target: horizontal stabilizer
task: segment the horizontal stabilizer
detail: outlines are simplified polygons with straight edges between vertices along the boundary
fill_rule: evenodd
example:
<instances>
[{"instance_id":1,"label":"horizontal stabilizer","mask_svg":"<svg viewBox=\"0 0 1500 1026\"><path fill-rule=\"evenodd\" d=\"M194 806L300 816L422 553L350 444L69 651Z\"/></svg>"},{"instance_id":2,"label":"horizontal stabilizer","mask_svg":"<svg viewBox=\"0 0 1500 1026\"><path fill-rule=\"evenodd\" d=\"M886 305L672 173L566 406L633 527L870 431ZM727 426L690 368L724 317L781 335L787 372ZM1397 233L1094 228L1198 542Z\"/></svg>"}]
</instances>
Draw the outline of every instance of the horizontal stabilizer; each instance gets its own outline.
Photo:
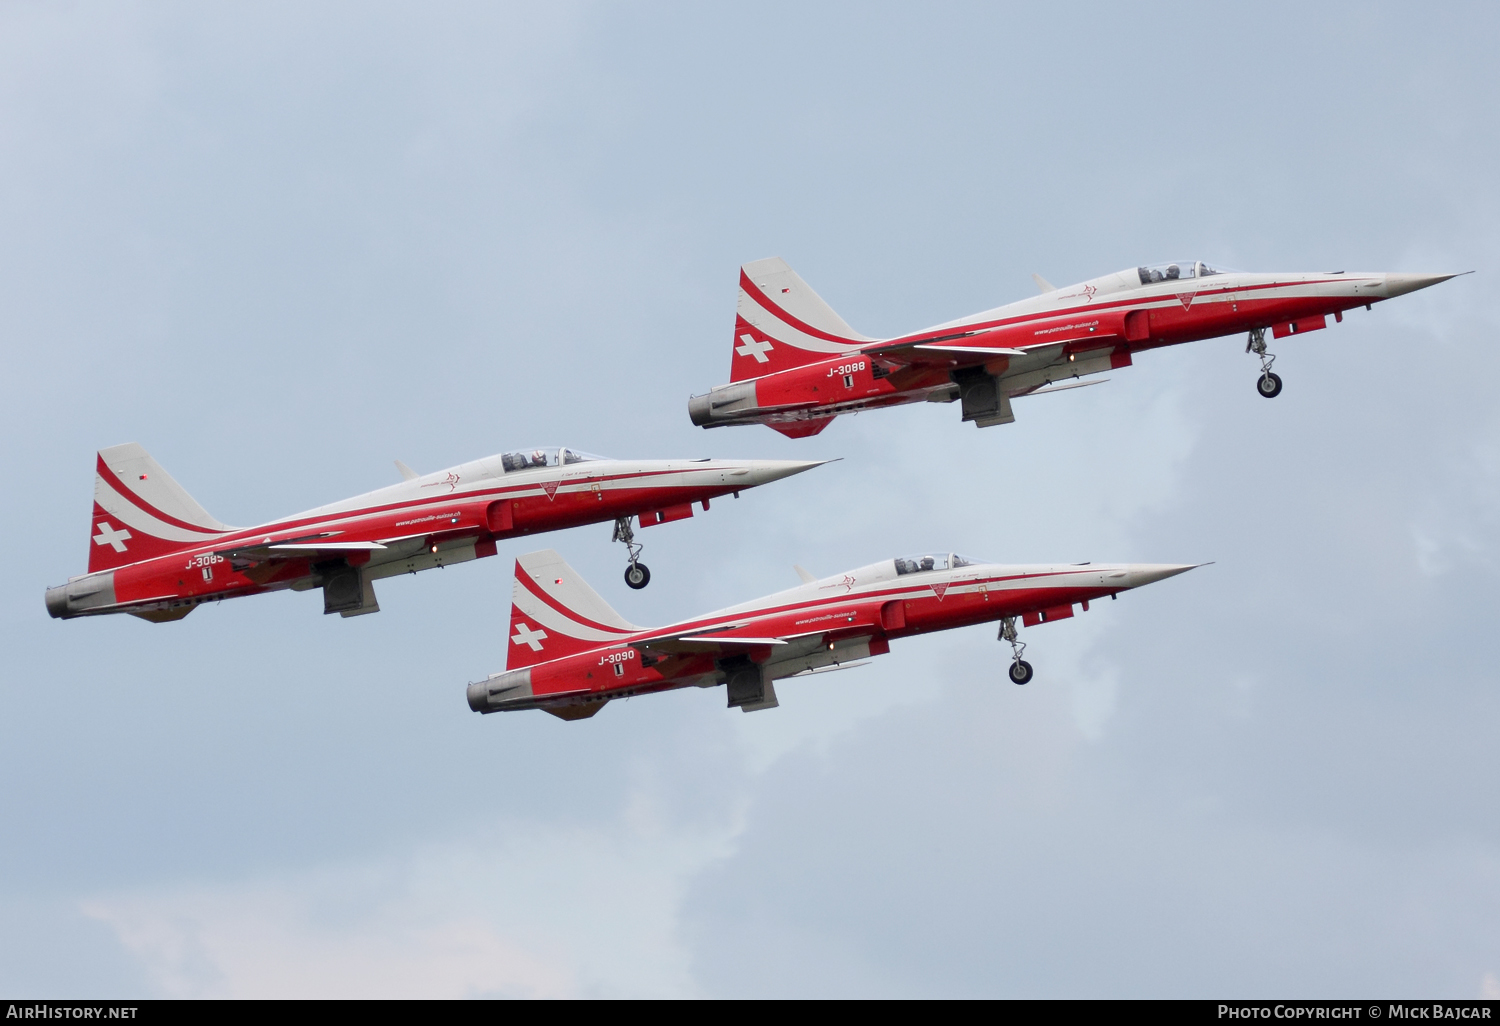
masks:
<instances>
[{"instance_id":1,"label":"horizontal stabilizer","mask_svg":"<svg viewBox=\"0 0 1500 1026\"><path fill-rule=\"evenodd\" d=\"M1044 294L1049 292L1056 291L1056 287L1049 282L1037 273L1032 273L1032 277L1038 288L1040 293Z\"/></svg>"},{"instance_id":2,"label":"horizontal stabilizer","mask_svg":"<svg viewBox=\"0 0 1500 1026\"><path fill-rule=\"evenodd\" d=\"M917 344L911 348L922 350L929 350L960 353L970 353L991 355L1024 356L1027 352L1020 349L1005 347L968 346L956 344Z\"/></svg>"},{"instance_id":3,"label":"horizontal stabilizer","mask_svg":"<svg viewBox=\"0 0 1500 1026\"><path fill-rule=\"evenodd\" d=\"M350 552L370 552L386 550L388 546L380 542L370 541L341 541L326 532L321 534L295 536L279 540L266 539L260 542L244 541L232 547L219 550L214 554L224 557L259 562L307 558L321 552L327 552L331 557Z\"/></svg>"},{"instance_id":4,"label":"horizontal stabilizer","mask_svg":"<svg viewBox=\"0 0 1500 1026\"><path fill-rule=\"evenodd\" d=\"M768 637L755 637L707 633L703 634L681 636L675 640L690 644L717 644L766 645L782 645L788 643L778 638Z\"/></svg>"},{"instance_id":5,"label":"horizontal stabilizer","mask_svg":"<svg viewBox=\"0 0 1500 1026\"><path fill-rule=\"evenodd\" d=\"M1085 381L1076 381L1063 384L1052 385L1027 392L1016 394L1015 398L1091 386L1105 383L1110 379L1105 378Z\"/></svg>"},{"instance_id":6,"label":"horizontal stabilizer","mask_svg":"<svg viewBox=\"0 0 1500 1026\"><path fill-rule=\"evenodd\" d=\"M794 679L844 670L866 667L872 665L872 660L866 659L855 662L842 663L825 666L813 667L799 672L786 679Z\"/></svg>"},{"instance_id":7,"label":"horizontal stabilizer","mask_svg":"<svg viewBox=\"0 0 1500 1026\"><path fill-rule=\"evenodd\" d=\"M393 461L404 481L416 480L419 476L415 471L402 461L398 459Z\"/></svg>"},{"instance_id":8,"label":"horizontal stabilizer","mask_svg":"<svg viewBox=\"0 0 1500 1026\"><path fill-rule=\"evenodd\" d=\"M388 547L377 542L365 541L349 541L343 542L303 543L293 544L277 544L268 546L269 551L274 552L347 551L370 551L383 550Z\"/></svg>"}]
</instances>

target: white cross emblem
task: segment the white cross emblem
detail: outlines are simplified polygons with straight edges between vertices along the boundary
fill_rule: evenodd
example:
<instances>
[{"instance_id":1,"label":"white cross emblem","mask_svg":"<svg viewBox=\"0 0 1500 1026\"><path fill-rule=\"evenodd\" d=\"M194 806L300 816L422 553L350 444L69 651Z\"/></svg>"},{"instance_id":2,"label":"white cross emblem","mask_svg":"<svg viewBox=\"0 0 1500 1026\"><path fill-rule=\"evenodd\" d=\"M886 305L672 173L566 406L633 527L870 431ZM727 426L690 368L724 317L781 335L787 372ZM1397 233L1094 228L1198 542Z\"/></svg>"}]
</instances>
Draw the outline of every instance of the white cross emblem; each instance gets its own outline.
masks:
<instances>
[{"instance_id":1,"label":"white cross emblem","mask_svg":"<svg viewBox=\"0 0 1500 1026\"><path fill-rule=\"evenodd\" d=\"M752 357L759 363L764 364L770 361L765 354L773 349L773 345L768 341L756 340L752 335L746 334L740 336L742 344L734 349L739 355Z\"/></svg>"},{"instance_id":2,"label":"white cross emblem","mask_svg":"<svg viewBox=\"0 0 1500 1026\"><path fill-rule=\"evenodd\" d=\"M542 640L549 636L542 630L532 630L523 622L517 622L515 626L515 632L512 638L513 644L519 645L523 644L528 645L533 652L539 652L542 648Z\"/></svg>"},{"instance_id":3,"label":"white cross emblem","mask_svg":"<svg viewBox=\"0 0 1500 1026\"><path fill-rule=\"evenodd\" d=\"M126 551L125 541L133 537L128 530L116 529L107 521L101 521L98 526L100 532L92 538L96 545L110 545L117 554Z\"/></svg>"}]
</instances>

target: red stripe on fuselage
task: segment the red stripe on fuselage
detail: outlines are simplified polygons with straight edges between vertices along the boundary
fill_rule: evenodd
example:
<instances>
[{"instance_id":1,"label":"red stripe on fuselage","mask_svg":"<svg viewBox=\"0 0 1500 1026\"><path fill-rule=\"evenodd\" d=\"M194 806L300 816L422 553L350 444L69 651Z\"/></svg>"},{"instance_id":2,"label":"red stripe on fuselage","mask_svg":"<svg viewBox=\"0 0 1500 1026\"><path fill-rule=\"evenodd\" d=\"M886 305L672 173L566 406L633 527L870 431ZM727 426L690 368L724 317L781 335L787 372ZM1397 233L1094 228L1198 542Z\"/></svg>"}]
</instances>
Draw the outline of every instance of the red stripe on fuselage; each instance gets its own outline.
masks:
<instances>
[{"instance_id":1,"label":"red stripe on fuselage","mask_svg":"<svg viewBox=\"0 0 1500 1026\"><path fill-rule=\"evenodd\" d=\"M332 527L383 514L423 511L453 505L503 497L520 497L534 493L538 496L546 494L541 483L504 486L450 493L444 496L412 499L328 514L322 517L310 516L273 522L225 533L214 532L212 548L225 548L241 542L266 543L260 540L269 534L273 544L287 539L275 537L280 533L299 530L308 526ZM571 487L569 492L582 490L570 486L600 482L639 479L692 471L664 470L636 473L624 473L596 478L583 478L560 483L558 488ZM180 523L154 510L152 515L175 524ZM721 485L725 494L733 489L729 484ZM202 532L205 528L181 525L186 528Z\"/></svg>"},{"instance_id":2,"label":"red stripe on fuselage","mask_svg":"<svg viewBox=\"0 0 1500 1026\"><path fill-rule=\"evenodd\" d=\"M692 620L631 636L629 641L645 643L655 639L669 639L685 634L705 632L717 624L735 623L749 618L752 622L737 630L754 631L753 622L780 615L816 611L829 607L886 600L915 591L907 600L936 596L922 594L923 589L931 590L930 583L899 584L879 590L821 598L745 611L730 616ZM1043 574L1022 574L984 578L973 578L949 582L951 588L1081 574L1092 574L1098 570L1054 571Z\"/></svg>"},{"instance_id":3,"label":"red stripe on fuselage","mask_svg":"<svg viewBox=\"0 0 1500 1026\"><path fill-rule=\"evenodd\" d=\"M1029 322L1074 315L1081 311L1104 311L1140 309L1167 308L1180 304L1176 292L1164 295L1148 297L1139 296L1098 303L1085 303L1074 306L992 320L950 325L945 328L926 331L875 343L879 347L920 343L924 340L952 335L957 331L981 331ZM1276 282L1236 286L1217 286L1194 290L1195 304L1198 297L1272 289L1328 285L1326 281ZM1347 300L1352 305L1362 305L1366 302L1375 302L1375 298L1343 297L1308 297L1325 298L1331 301ZM1349 278L1344 280L1352 281L1373 280ZM1293 301L1299 297L1286 297ZM867 348L872 343L864 343Z\"/></svg>"}]
</instances>

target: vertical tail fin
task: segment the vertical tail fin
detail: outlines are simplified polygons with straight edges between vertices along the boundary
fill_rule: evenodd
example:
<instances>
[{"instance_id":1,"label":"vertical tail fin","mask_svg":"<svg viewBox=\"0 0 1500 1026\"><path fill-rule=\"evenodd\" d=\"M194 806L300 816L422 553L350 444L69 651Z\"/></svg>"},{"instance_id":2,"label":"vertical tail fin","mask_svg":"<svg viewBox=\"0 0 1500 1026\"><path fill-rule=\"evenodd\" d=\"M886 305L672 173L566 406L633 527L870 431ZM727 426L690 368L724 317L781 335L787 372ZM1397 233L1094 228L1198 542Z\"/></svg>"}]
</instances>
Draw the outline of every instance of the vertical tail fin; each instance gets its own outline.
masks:
<instances>
[{"instance_id":1,"label":"vertical tail fin","mask_svg":"<svg viewBox=\"0 0 1500 1026\"><path fill-rule=\"evenodd\" d=\"M97 454L95 492L88 567L90 573L111 569L210 541L234 529L212 518L139 444L131 443L100 450Z\"/></svg>"},{"instance_id":2,"label":"vertical tail fin","mask_svg":"<svg viewBox=\"0 0 1500 1026\"><path fill-rule=\"evenodd\" d=\"M736 321L731 358L731 382L735 382L823 360L832 355L853 351L874 340L855 331L779 257L750 262L741 267Z\"/></svg>"},{"instance_id":3,"label":"vertical tail fin","mask_svg":"<svg viewBox=\"0 0 1500 1026\"><path fill-rule=\"evenodd\" d=\"M522 668L619 641L644 629L625 621L552 549L522 555L516 561L506 669Z\"/></svg>"}]
</instances>

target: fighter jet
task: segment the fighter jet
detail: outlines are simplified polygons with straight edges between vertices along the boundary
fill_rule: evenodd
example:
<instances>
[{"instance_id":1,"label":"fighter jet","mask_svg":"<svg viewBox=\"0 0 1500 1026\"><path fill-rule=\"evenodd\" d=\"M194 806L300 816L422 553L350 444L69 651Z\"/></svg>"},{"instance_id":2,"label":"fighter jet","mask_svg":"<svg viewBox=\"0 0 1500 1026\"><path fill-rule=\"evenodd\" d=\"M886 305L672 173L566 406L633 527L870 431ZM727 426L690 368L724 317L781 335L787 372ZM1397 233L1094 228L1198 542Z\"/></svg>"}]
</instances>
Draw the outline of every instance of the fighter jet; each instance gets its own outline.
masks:
<instances>
[{"instance_id":1,"label":"fighter jet","mask_svg":"<svg viewBox=\"0 0 1500 1026\"><path fill-rule=\"evenodd\" d=\"M1075 605L1087 612L1090 602L1191 570L1195 565L1083 564L1014 566L980 562L949 552L890 559L821 580L797 566L801 586L656 630L625 622L554 550L521 555L515 566L506 670L467 686L470 709L483 713L539 708L568 721L590 717L614 699L687 687L727 686L728 707L750 712L778 706L774 681L849 667L889 651L891 639L999 620L999 639L1012 645L1009 679L1021 685L1033 679L1033 668L1024 658L1016 621L1028 627L1074 616Z\"/></svg>"},{"instance_id":2,"label":"fighter jet","mask_svg":"<svg viewBox=\"0 0 1500 1026\"><path fill-rule=\"evenodd\" d=\"M1266 341L1326 328L1329 315L1341 323L1344 312L1428 287L1456 275L1333 272L1325 273L1243 273L1190 261L1132 268L1059 289L1037 276L1038 296L895 338L877 339L856 332L779 257L742 265L731 361L731 382L689 400L691 422L704 428L760 423L794 439L818 434L839 414L921 401L961 403L962 420L984 427L1013 422L1012 398L1100 383L1078 379L1130 366L1135 352L1247 331L1247 348L1260 361L1259 394L1273 399L1283 388Z\"/></svg>"},{"instance_id":3,"label":"fighter jet","mask_svg":"<svg viewBox=\"0 0 1500 1026\"><path fill-rule=\"evenodd\" d=\"M711 499L759 486L822 465L806 461L620 461L561 447L518 449L422 476L396 460L403 482L252 528L230 527L211 517L139 444L129 443L98 452L88 573L46 591L46 608L54 618L126 612L158 623L181 619L202 603L284 589L323 591L324 612L352 616L378 612L374 580L494 555L500 539L613 520L614 540L627 545L626 583L636 590L649 584L650 570L640 561L632 517L644 528L691 517L695 502L708 512Z\"/></svg>"}]
</instances>

